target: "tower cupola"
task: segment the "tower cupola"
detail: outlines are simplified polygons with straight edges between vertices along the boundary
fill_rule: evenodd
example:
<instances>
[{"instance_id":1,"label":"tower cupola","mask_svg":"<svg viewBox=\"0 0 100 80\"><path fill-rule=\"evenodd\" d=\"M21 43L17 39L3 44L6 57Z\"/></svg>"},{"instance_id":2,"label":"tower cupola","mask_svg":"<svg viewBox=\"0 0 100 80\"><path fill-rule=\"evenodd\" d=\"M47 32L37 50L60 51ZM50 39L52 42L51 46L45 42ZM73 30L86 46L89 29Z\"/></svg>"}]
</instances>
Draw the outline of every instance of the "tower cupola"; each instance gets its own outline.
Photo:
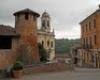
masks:
<instances>
[{"instance_id":1,"label":"tower cupola","mask_svg":"<svg viewBox=\"0 0 100 80\"><path fill-rule=\"evenodd\" d=\"M51 28L50 23L50 16L46 11L42 14L41 21L41 26L42 24L41 28L43 31L50 32Z\"/></svg>"}]
</instances>

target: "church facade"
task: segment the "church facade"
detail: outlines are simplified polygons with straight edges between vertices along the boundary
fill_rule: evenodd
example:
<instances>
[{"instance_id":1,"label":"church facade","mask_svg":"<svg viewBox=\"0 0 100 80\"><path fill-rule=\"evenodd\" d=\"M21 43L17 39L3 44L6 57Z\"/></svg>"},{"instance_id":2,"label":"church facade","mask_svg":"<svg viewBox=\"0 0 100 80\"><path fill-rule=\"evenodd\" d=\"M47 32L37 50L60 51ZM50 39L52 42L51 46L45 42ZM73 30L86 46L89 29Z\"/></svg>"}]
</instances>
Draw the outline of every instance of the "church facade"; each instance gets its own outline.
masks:
<instances>
[{"instance_id":1,"label":"church facade","mask_svg":"<svg viewBox=\"0 0 100 80\"><path fill-rule=\"evenodd\" d=\"M55 37L54 30L51 31L51 27L50 22L51 18L50 20L50 15L46 12L44 12L41 17L41 27L42 28L38 29L38 43L41 43L46 50L47 52L48 60L51 61L55 58Z\"/></svg>"}]
</instances>

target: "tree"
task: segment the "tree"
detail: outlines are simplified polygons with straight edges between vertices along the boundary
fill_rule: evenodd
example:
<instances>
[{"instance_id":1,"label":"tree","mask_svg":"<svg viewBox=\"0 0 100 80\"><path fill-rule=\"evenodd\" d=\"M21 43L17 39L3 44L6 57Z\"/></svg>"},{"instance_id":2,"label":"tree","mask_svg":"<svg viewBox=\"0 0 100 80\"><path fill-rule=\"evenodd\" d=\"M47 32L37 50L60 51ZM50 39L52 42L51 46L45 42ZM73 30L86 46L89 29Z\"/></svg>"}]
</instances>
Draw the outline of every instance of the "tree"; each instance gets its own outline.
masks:
<instances>
[{"instance_id":1,"label":"tree","mask_svg":"<svg viewBox=\"0 0 100 80\"><path fill-rule=\"evenodd\" d=\"M43 46L42 44L41 46L40 42L38 45L39 49L40 61L43 62L47 62L47 52Z\"/></svg>"},{"instance_id":2,"label":"tree","mask_svg":"<svg viewBox=\"0 0 100 80\"><path fill-rule=\"evenodd\" d=\"M70 53L71 48L75 45L80 44L80 39L56 39L55 42L56 53Z\"/></svg>"}]
</instances>

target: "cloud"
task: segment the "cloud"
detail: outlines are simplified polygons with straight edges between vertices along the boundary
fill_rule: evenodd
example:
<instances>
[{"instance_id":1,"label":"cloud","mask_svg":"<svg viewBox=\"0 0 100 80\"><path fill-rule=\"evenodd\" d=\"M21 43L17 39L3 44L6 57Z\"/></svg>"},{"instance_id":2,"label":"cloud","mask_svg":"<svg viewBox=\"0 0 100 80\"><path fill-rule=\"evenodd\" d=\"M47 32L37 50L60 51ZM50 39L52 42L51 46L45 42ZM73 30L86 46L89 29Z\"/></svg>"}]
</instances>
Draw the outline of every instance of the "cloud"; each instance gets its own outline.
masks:
<instances>
[{"instance_id":1,"label":"cloud","mask_svg":"<svg viewBox=\"0 0 100 80\"><path fill-rule=\"evenodd\" d=\"M78 38L80 37L80 33L79 22L83 20L86 16L95 11L96 8L97 10L97 5L98 3L97 2L99 1L95 0L74 0L76 1L70 0L1 0L0 3L0 24L8 24L14 26L14 16L12 15L15 11L20 10L25 8L29 8L41 14L46 10L49 14L50 14L51 18L52 27L54 27L56 32L56 37L58 38L62 38L61 34L65 35L63 37ZM77 36L75 37L71 36L73 35Z\"/></svg>"}]
</instances>

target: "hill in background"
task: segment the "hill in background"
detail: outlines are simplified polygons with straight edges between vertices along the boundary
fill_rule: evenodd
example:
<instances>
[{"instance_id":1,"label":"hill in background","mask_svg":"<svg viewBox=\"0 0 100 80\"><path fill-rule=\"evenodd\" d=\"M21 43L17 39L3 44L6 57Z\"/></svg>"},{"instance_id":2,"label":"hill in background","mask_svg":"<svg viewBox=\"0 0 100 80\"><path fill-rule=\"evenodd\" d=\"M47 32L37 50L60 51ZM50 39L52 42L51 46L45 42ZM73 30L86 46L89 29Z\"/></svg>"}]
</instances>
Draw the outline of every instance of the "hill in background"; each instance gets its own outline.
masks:
<instances>
[{"instance_id":1,"label":"hill in background","mask_svg":"<svg viewBox=\"0 0 100 80\"><path fill-rule=\"evenodd\" d=\"M71 48L77 44L80 44L80 39L56 39L55 42L56 53L70 53Z\"/></svg>"}]
</instances>

